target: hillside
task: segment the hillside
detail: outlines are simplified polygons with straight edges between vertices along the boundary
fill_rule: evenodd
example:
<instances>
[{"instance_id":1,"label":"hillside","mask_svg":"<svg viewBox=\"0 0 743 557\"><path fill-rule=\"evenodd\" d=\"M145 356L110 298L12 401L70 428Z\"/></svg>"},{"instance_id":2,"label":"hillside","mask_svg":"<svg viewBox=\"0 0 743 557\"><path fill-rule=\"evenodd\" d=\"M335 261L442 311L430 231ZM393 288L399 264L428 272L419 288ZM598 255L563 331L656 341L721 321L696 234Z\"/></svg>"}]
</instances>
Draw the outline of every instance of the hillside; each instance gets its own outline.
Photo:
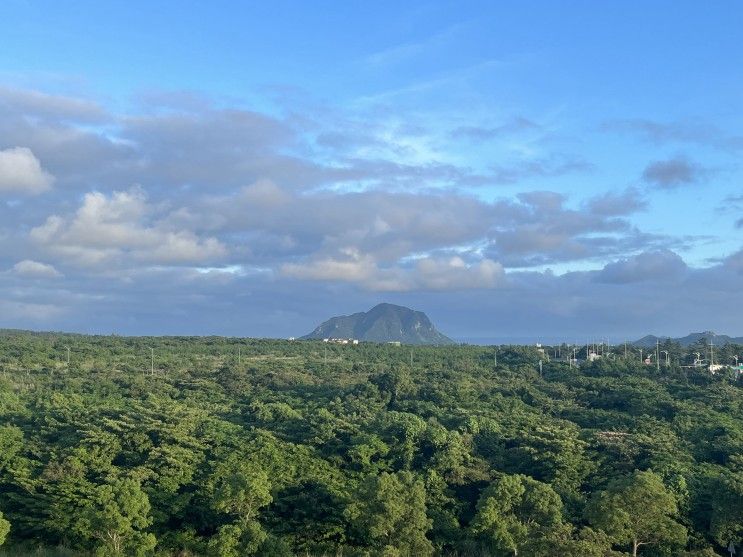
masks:
<instances>
[{"instance_id":1,"label":"hillside","mask_svg":"<svg viewBox=\"0 0 743 557\"><path fill-rule=\"evenodd\" d=\"M718 335L711 331L696 333L692 333L683 337L675 338L664 336L660 337L653 335L648 335L632 343L634 345L638 347L655 347L656 341L665 342L668 340L679 344L683 347L688 347L702 339L706 340L707 343L711 342L716 345L733 344L743 344L743 337L731 337L727 335Z\"/></svg>"},{"instance_id":2,"label":"hillside","mask_svg":"<svg viewBox=\"0 0 743 557\"><path fill-rule=\"evenodd\" d=\"M361 312L346 316L340 316L334 317L324 322L302 339L347 338L352 338L369 342L400 342L405 344L424 345L437 345L454 344L454 341L444 335L437 330L425 313L401 306L385 303L377 305L367 312Z\"/></svg>"}]
</instances>

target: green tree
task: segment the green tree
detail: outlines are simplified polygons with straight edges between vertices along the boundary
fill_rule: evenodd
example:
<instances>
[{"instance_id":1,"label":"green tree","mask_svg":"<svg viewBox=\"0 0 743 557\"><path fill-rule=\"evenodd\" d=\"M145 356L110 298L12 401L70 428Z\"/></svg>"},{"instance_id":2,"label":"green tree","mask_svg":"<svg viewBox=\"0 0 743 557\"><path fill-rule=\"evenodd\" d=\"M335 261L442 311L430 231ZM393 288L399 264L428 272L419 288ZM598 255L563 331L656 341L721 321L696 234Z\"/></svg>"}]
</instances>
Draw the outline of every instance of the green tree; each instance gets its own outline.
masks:
<instances>
[{"instance_id":1,"label":"green tree","mask_svg":"<svg viewBox=\"0 0 743 557\"><path fill-rule=\"evenodd\" d=\"M2 513L0 513L0 546L4 543L10 531L11 526L9 521L4 518Z\"/></svg>"},{"instance_id":2,"label":"green tree","mask_svg":"<svg viewBox=\"0 0 743 557\"><path fill-rule=\"evenodd\" d=\"M719 483L711 503L712 507L712 513L710 523L710 529L713 539L722 546L727 547L730 542L740 544L743 539L743 473L739 472L737 474L722 478Z\"/></svg>"},{"instance_id":3,"label":"green tree","mask_svg":"<svg viewBox=\"0 0 743 557\"><path fill-rule=\"evenodd\" d=\"M611 539L603 532L587 528L575 529L571 524L563 523L563 524L531 538L524 545L523 552L531 557L553 557L557 555L561 557L608 557L625 555L611 551Z\"/></svg>"},{"instance_id":4,"label":"green tree","mask_svg":"<svg viewBox=\"0 0 743 557\"><path fill-rule=\"evenodd\" d=\"M218 555L226 557L255 554L268 536L256 518L260 508L272 502L271 487L267 474L261 470L248 470L246 465L218 479L215 488L212 504L214 509L234 517L234 522L221 527L210 545Z\"/></svg>"},{"instance_id":5,"label":"green tree","mask_svg":"<svg viewBox=\"0 0 743 557\"><path fill-rule=\"evenodd\" d=\"M562 503L560 497L550 486L523 475L502 475L482 492L477 505L477 512L470 527L471 531L489 547L496 555L518 555L520 549L535 537L544 535L562 524Z\"/></svg>"},{"instance_id":6,"label":"green tree","mask_svg":"<svg viewBox=\"0 0 743 557\"><path fill-rule=\"evenodd\" d=\"M218 484L214 496L213 505L216 510L236 516L240 522L246 524L252 521L260 508L270 503L272 499L270 491L271 487L267 474L259 469L248 473L243 470L239 470L221 479Z\"/></svg>"},{"instance_id":7,"label":"green tree","mask_svg":"<svg viewBox=\"0 0 743 557\"><path fill-rule=\"evenodd\" d=\"M142 491L138 482L130 479L125 479L97 486L92 497L83 509L78 525L79 532L86 538L98 540L96 554L102 556L143 555L155 548L156 540L154 535L145 531L152 521L149 515L150 504L146 494Z\"/></svg>"},{"instance_id":8,"label":"green tree","mask_svg":"<svg viewBox=\"0 0 743 557\"><path fill-rule=\"evenodd\" d=\"M423 482L407 470L393 474L384 472L378 476L369 476L362 483L354 499L347 507L345 513L361 543L389 556L421 556L430 555L434 548L425 535L431 527L431 523L426 514L426 494Z\"/></svg>"},{"instance_id":9,"label":"green tree","mask_svg":"<svg viewBox=\"0 0 743 557\"><path fill-rule=\"evenodd\" d=\"M615 543L630 546L633 557L637 557L639 548L646 545L661 544L673 546L683 546L687 539L687 532L685 527L676 521L678 510L676 498L666 487L659 476L650 471L637 471L632 475L614 480L608 485L607 489L594 495L586 509L586 517L591 524L607 533Z\"/></svg>"}]
</instances>

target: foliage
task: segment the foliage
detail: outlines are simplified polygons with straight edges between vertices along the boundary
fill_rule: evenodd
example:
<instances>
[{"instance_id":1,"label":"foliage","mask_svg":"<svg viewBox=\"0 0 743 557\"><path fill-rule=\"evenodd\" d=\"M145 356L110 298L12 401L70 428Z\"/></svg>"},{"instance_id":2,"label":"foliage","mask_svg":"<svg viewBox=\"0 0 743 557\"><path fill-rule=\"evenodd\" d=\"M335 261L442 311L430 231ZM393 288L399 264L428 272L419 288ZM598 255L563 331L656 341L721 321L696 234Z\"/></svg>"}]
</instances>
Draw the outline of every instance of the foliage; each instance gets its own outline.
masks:
<instances>
[{"instance_id":1,"label":"foliage","mask_svg":"<svg viewBox=\"0 0 743 557\"><path fill-rule=\"evenodd\" d=\"M672 546L683 546L687 539L686 529L676 521L678 510L675 497L665 486L659 476L649 471L638 471L630 476L619 478L611 482L605 490L595 494L586 510L586 514L590 523L604 531L616 542L630 545L634 557L641 546L653 544L666 544Z\"/></svg>"},{"instance_id":2,"label":"foliage","mask_svg":"<svg viewBox=\"0 0 743 557\"><path fill-rule=\"evenodd\" d=\"M152 523L149 515L150 505L146 495L135 480L126 479L115 481L111 484L97 486L78 519L75 530L84 538L97 540L96 555L102 557L130 555L143 556L156 546L155 535L143 531Z\"/></svg>"},{"instance_id":3,"label":"foliage","mask_svg":"<svg viewBox=\"0 0 743 557\"><path fill-rule=\"evenodd\" d=\"M473 533L483 538L492 551L497 555L518 555L520 549L534 538L547 536L562 524L562 503L558 494L547 485L522 475L502 475L483 491L477 505L477 512L471 527Z\"/></svg>"},{"instance_id":4,"label":"foliage","mask_svg":"<svg viewBox=\"0 0 743 557\"><path fill-rule=\"evenodd\" d=\"M433 553L433 546L426 536L431 524L426 514L425 491L423 482L408 471L403 471L393 474L384 472L377 476L369 476L362 483L354 500L347 508L345 513L359 541L380 554L406 556L423 556Z\"/></svg>"},{"instance_id":5,"label":"foliage","mask_svg":"<svg viewBox=\"0 0 743 557\"><path fill-rule=\"evenodd\" d=\"M476 346L413 347L366 343L351 345L228 338L83 336L0 331L0 540L7 538L0 555L148 555L167 556L312 555L496 555L606 557L629 551L645 557L724 555L729 544L743 545L743 384L731 370L712 374L692 363L708 347L665 344L670 366L644 365L631 350L603 348L601 359L576 365L564 360L574 347ZM730 361L743 347L727 346L715 350L716 361ZM576 357L584 359L587 347L576 348Z\"/></svg>"}]
</instances>

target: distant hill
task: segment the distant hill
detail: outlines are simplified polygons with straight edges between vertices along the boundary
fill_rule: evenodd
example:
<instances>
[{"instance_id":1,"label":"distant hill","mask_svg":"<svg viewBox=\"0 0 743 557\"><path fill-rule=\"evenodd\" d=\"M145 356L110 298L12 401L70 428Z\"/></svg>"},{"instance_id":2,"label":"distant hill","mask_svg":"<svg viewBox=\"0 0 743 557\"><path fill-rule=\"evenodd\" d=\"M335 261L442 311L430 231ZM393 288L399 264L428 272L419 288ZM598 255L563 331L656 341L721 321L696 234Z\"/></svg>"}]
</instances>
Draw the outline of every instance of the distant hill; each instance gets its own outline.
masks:
<instances>
[{"instance_id":1,"label":"distant hill","mask_svg":"<svg viewBox=\"0 0 743 557\"><path fill-rule=\"evenodd\" d=\"M692 333L686 336L678 338L663 337L659 337L652 335L648 335L632 343L634 345L640 347L654 347L657 341L664 342L668 340L679 343L682 347L687 347L695 343L701 339L705 339L709 343L710 341L716 345L721 345L730 343L739 344L743 344L743 337L732 337L725 335L718 335L711 331L696 333Z\"/></svg>"},{"instance_id":2,"label":"distant hill","mask_svg":"<svg viewBox=\"0 0 743 557\"><path fill-rule=\"evenodd\" d=\"M405 344L426 345L454 344L454 341L439 332L434 326L425 313L401 306L385 303L381 303L367 312L361 312L346 316L333 317L320 325L302 339L347 338L351 338L369 342L400 342Z\"/></svg>"}]
</instances>

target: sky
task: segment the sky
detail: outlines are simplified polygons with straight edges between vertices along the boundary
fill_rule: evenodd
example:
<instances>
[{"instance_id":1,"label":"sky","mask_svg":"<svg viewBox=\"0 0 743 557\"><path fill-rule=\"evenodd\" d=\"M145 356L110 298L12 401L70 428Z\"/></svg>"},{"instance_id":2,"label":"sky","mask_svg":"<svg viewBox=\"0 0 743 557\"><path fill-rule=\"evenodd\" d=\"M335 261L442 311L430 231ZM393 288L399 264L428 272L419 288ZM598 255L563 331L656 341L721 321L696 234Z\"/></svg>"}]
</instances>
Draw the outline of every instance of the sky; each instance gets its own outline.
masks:
<instances>
[{"instance_id":1,"label":"sky","mask_svg":"<svg viewBox=\"0 0 743 557\"><path fill-rule=\"evenodd\" d=\"M743 336L743 46L743 5L734 1L396 2L59 1L5 0L0 11L0 327L131 335L176 334L282 337L303 335L331 316L363 311L380 302L399 303L427 313L442 332L465 342L632 340L649 333L676 336L704 330Z\"/></svg>"}]
</instances>

